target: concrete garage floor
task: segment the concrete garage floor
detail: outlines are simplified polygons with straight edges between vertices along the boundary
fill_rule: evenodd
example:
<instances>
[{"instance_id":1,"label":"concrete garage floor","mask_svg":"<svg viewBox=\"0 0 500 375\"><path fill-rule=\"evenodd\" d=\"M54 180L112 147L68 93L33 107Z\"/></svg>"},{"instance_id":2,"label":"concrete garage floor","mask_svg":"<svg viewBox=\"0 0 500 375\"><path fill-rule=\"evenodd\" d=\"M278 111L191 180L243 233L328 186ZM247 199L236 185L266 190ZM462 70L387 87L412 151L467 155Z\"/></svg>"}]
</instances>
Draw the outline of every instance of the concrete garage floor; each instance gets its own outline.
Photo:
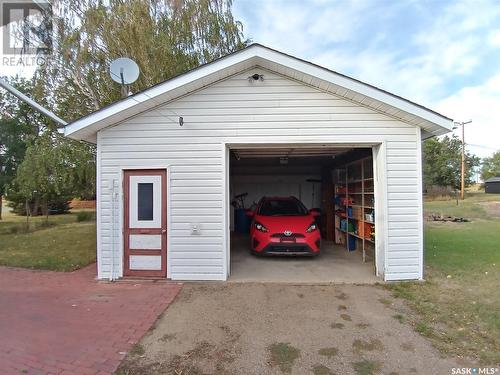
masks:
<instances>
[{"instance_id":1,"label":"concrete garage floor","mask_svg":"<svg viewBox=\"0 0 500 375\"><path fill-rule=\"evenodd\" d=\"M331 242L323 241L321 255L317 257L262 257L249 254L249 238L243 235L233 234L231 238L231 274L228 282L266 282L312 284L339 283L372 284L383 281L375 276L373 262L363 263L360 250L348 253L345 248L335 245Z\"/></svg>"}]
</instances>

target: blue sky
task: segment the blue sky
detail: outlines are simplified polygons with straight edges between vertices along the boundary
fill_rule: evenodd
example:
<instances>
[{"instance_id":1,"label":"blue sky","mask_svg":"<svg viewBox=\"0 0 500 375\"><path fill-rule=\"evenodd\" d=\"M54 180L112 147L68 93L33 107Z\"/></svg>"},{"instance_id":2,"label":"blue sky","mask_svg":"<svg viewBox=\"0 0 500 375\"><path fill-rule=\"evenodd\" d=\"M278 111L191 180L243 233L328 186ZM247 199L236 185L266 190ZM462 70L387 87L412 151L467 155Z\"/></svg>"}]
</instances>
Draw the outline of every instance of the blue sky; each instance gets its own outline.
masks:
<instances>
[{"instance_id":1,"label":"blue sky","mask_svg":"<svg viewBox=\"0 0 500 375\"><path fill-rule=\"evenodd\" d=\"M244 35L254 41L351 76L422 104L458 121L474 120L472 124L466 126L466 140L469 150L480 156L487 156L500 148L500 0L449 1L395 0L359 0L355 1L339 0L234 0L233 15L244 24Z\"/></svg>"},{"instance_id":2,"label":"blue sky","mask_svg":"<svg viewBox=\"0 0 500 375\"><path fill-rule=\"evenodd\" d=\"M233 0L233 13L236 19L243 22L245 36L254 41L351 76L426 106L458 121L473 119L473 123L466 126L466 140L469 150L481 157L488 156L500 148L500 0L316 0ZM3 66L0 75L31 75L34 67L11 67Z\"/></svg>"}]
</instances>

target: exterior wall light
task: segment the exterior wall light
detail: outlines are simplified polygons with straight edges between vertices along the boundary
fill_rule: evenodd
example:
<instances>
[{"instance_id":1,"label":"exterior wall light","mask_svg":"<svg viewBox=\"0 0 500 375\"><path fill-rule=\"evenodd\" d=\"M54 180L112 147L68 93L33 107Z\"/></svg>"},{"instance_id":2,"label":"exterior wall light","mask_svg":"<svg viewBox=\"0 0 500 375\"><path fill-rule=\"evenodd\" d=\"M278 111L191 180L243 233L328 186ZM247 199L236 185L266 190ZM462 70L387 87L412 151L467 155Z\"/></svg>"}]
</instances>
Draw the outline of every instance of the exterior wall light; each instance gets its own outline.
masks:
<instances>
[{"instance_id":1,"label":"exterior wall light","mask_svg":"<svg viewBox=\"0 0 500 375\"><path fill-rule=\"evenodd\" d=\"M249 82L257 81L261 80L259 81L264 81L264 76L262 74L258 74L256 73L248 77Z\"/></svg>"}]
</instances>

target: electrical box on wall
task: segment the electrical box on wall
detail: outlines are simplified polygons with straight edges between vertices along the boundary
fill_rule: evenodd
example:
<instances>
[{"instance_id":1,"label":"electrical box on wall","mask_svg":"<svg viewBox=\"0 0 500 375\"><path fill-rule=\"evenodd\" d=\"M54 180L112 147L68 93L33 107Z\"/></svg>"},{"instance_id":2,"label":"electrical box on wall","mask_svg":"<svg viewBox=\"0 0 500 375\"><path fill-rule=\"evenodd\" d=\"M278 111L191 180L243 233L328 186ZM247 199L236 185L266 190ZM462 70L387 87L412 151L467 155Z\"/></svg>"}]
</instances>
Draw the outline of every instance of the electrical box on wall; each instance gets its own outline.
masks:
<instances>
[{"instance_id":1,"label":"electrical box on wall","mask_svg":"<svg viewBox=\"0 0 500 375\"><path fill-rule=\"evenodd\" d=\"M199 235L201 230L201 225L198 223L192 223L191 226L191 233L194 235Z\"/></svg>"}]
</instances>

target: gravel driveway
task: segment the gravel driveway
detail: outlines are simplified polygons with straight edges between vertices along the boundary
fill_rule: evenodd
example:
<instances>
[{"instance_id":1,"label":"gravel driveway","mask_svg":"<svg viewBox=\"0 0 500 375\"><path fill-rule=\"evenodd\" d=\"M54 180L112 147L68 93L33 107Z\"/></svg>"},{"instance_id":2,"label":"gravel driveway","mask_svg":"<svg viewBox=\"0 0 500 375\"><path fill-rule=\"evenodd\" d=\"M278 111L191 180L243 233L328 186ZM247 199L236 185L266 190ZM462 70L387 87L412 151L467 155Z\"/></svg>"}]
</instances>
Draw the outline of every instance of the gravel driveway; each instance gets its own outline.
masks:
<instances>
[{"instance_id":1,"label":"gravel driveway","mask_svg":"<svg viewBox=\"0 0 500 375\"><path fill-rule=\"evenodd\" d=\"M401 302L392 299L388 292L375 286L342 285L320 286L302 286L271 284L205 284L186 284L175 301L160 318L155 326L134 349L118 370L118 374L311 374L319 375L338 374L450 374L452 367L459 366L452 359L442 358L426 339L414 332L411 326L406 323Z\"/></svg>"}]
</instances>

